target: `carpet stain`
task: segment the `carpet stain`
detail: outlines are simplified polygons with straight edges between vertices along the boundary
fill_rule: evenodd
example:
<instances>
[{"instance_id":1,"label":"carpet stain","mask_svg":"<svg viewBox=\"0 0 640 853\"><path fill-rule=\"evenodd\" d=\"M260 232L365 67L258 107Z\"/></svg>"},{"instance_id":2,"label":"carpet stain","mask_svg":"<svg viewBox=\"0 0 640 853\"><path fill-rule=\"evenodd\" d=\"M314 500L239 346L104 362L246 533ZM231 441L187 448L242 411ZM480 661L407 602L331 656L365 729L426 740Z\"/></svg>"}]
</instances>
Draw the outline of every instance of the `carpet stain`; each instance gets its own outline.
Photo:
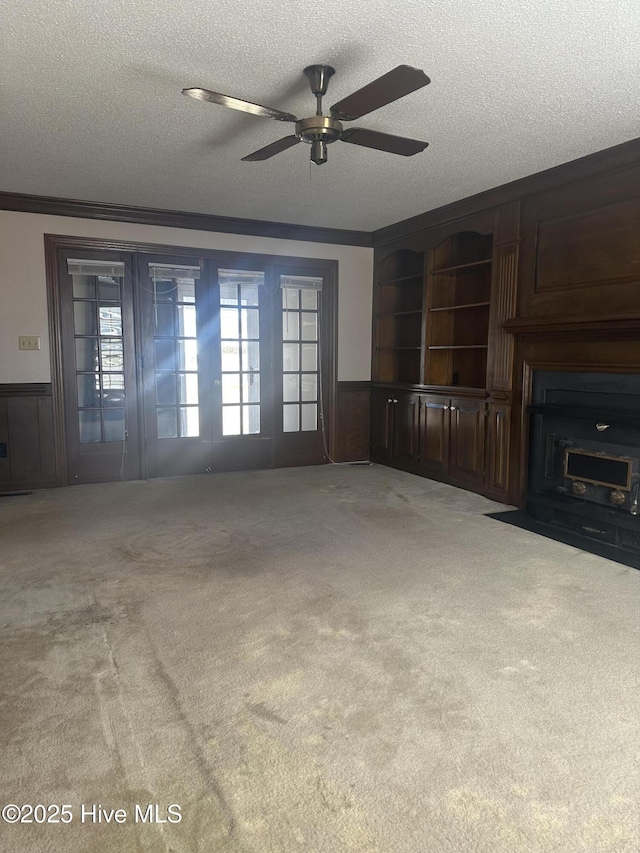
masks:
<instances>
[{"instance_id":1,"label":"carpet stain","mask_svg":"<svg viewBox=\"0 0 640 853\"><path fill-rule=\"evenodd\" d=\"M256 716L268 721L277 723L281 725L286 725L288 721L277 714L269 710L264 703L260 702L255 704L246 706L249 711Z\"/></svg>"}]
</instances>

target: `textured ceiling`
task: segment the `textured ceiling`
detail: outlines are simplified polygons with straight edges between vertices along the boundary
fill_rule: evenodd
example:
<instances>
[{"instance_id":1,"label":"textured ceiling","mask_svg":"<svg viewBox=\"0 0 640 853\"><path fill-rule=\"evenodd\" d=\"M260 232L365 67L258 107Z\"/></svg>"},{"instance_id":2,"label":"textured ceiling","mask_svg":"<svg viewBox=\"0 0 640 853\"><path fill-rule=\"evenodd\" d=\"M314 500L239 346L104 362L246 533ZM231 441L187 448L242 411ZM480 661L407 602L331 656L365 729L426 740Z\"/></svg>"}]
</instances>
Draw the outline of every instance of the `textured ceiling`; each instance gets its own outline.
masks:
<instances>
[{"instance_id":1,"label":"textured ceiling","mask_svg":"<svg viewBox=\"0 0 640 853\"><path fill-rule=\"evenodd\" d=\"M640 90L640 3L636 0L529 0L525 3L506 0L378 0L303 0L250 3L239 0L7 0L3 5L0 41L0 95L2 99L0 190L303 224L372 230L492 187L640 136L637 94ZM266 162L242 163L241 157L292 132L292 126L182 97L182 87L201 86L305 116L314 114L315 103L301 69L310 63L328 63L337 68L326 101L326 107L401 63L424 69L432 84L352 124L430 141L425 153L406 158L338 142L329 148L329 163L318 167L309 163L309 147L300 144Z\"/></svg>"}]
</instances>

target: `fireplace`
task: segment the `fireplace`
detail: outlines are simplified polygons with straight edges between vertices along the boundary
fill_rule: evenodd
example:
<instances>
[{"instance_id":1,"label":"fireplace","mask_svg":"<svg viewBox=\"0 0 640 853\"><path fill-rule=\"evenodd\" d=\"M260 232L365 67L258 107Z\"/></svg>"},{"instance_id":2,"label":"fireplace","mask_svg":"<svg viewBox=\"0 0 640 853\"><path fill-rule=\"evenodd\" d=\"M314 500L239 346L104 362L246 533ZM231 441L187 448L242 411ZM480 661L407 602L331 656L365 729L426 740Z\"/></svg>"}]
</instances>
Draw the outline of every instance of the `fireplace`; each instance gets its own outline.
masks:
<instances>
[{"instance_id":1,"label":"fireplace","mask_svg":"<svg viewBox=\"0 0 640 853\"><path fill-rule=\"evenodd\" d=\"M539 524L572 534L571 543L603 554L602 548L593 548L593 543L603 544L614 550L604 555L623 553L640 558L640 525L639 502L640 474L640 376L626 374L584 373L555 371L534 371L531 402L528 408L531 420L528 484L526 499L527 511Z\"/></svg>"}]
</instances>

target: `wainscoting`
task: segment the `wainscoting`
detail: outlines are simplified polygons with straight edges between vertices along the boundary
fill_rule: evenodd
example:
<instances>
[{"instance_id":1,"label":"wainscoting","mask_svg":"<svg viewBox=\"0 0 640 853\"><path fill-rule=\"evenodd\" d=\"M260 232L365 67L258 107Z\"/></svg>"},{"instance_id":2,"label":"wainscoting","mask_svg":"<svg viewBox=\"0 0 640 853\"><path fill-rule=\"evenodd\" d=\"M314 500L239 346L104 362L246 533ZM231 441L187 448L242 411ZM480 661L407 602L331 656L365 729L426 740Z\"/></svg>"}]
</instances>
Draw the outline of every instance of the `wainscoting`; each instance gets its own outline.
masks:
<instances>
[{"instance_id":1,"label":"wainscoting","mask_svg":"<svg viewBox=\"0 0 640 853\"><path fill-rule=\"evenodd\" d=\"M370 381L338 381L337 386L337 396L335 434L335 461L339 462L369 460L370 455L370 400L371 396Z\"/></svg>"},{"instance_id":2,"label":"wainscoting","mask_svg":"<svg viewBox=\"0 0 640 853\"><path fill-rule=\"evenodd\" d=\"M56 486L56 475L51 384L32 383L28 384L0 384L0 492Z\"/></svg>"},{"instance_id":3,"label":"wainscoting","mask_svg":"<svg viewBox=\"0 0 640 853\"><path fill-rule=\"evenodd\" d=\"M0 492L52 487L60 484L56 477L56 470L51 385L47 383L26 383L22 384L0 384ZM364 460L369 458L370 383L366 381L337 382L337 396L334 450L334 459L339 462Z\"/></svg>"}]
</instances>

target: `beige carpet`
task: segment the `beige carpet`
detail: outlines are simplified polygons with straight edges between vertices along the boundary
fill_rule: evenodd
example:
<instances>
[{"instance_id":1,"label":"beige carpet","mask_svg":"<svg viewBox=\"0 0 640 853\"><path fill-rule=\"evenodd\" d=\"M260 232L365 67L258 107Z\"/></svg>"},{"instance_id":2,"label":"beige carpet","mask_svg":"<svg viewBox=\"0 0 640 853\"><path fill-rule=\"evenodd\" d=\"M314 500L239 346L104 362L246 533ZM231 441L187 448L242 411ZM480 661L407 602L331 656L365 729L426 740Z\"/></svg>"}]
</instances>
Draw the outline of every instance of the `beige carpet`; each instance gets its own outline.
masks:
<instances>
[{"instance_id":1,"label":"beige carpet","mask_svg":"<svg viewBox=\"0 0 640 853\"><path fill-rule=\"evenodd\" d=\"M640 848L640 572L484 517L500 507L476 495L381 467L335 466L67 488L0 500L1 804L69 805L70 823L0 824L0 850L24 853L134 851L232 853L546 853L550 851L635 852ZM151 803L165 821L169 804L180 805L181 823L141 822Z\"/></svg>"}]
</instances>

